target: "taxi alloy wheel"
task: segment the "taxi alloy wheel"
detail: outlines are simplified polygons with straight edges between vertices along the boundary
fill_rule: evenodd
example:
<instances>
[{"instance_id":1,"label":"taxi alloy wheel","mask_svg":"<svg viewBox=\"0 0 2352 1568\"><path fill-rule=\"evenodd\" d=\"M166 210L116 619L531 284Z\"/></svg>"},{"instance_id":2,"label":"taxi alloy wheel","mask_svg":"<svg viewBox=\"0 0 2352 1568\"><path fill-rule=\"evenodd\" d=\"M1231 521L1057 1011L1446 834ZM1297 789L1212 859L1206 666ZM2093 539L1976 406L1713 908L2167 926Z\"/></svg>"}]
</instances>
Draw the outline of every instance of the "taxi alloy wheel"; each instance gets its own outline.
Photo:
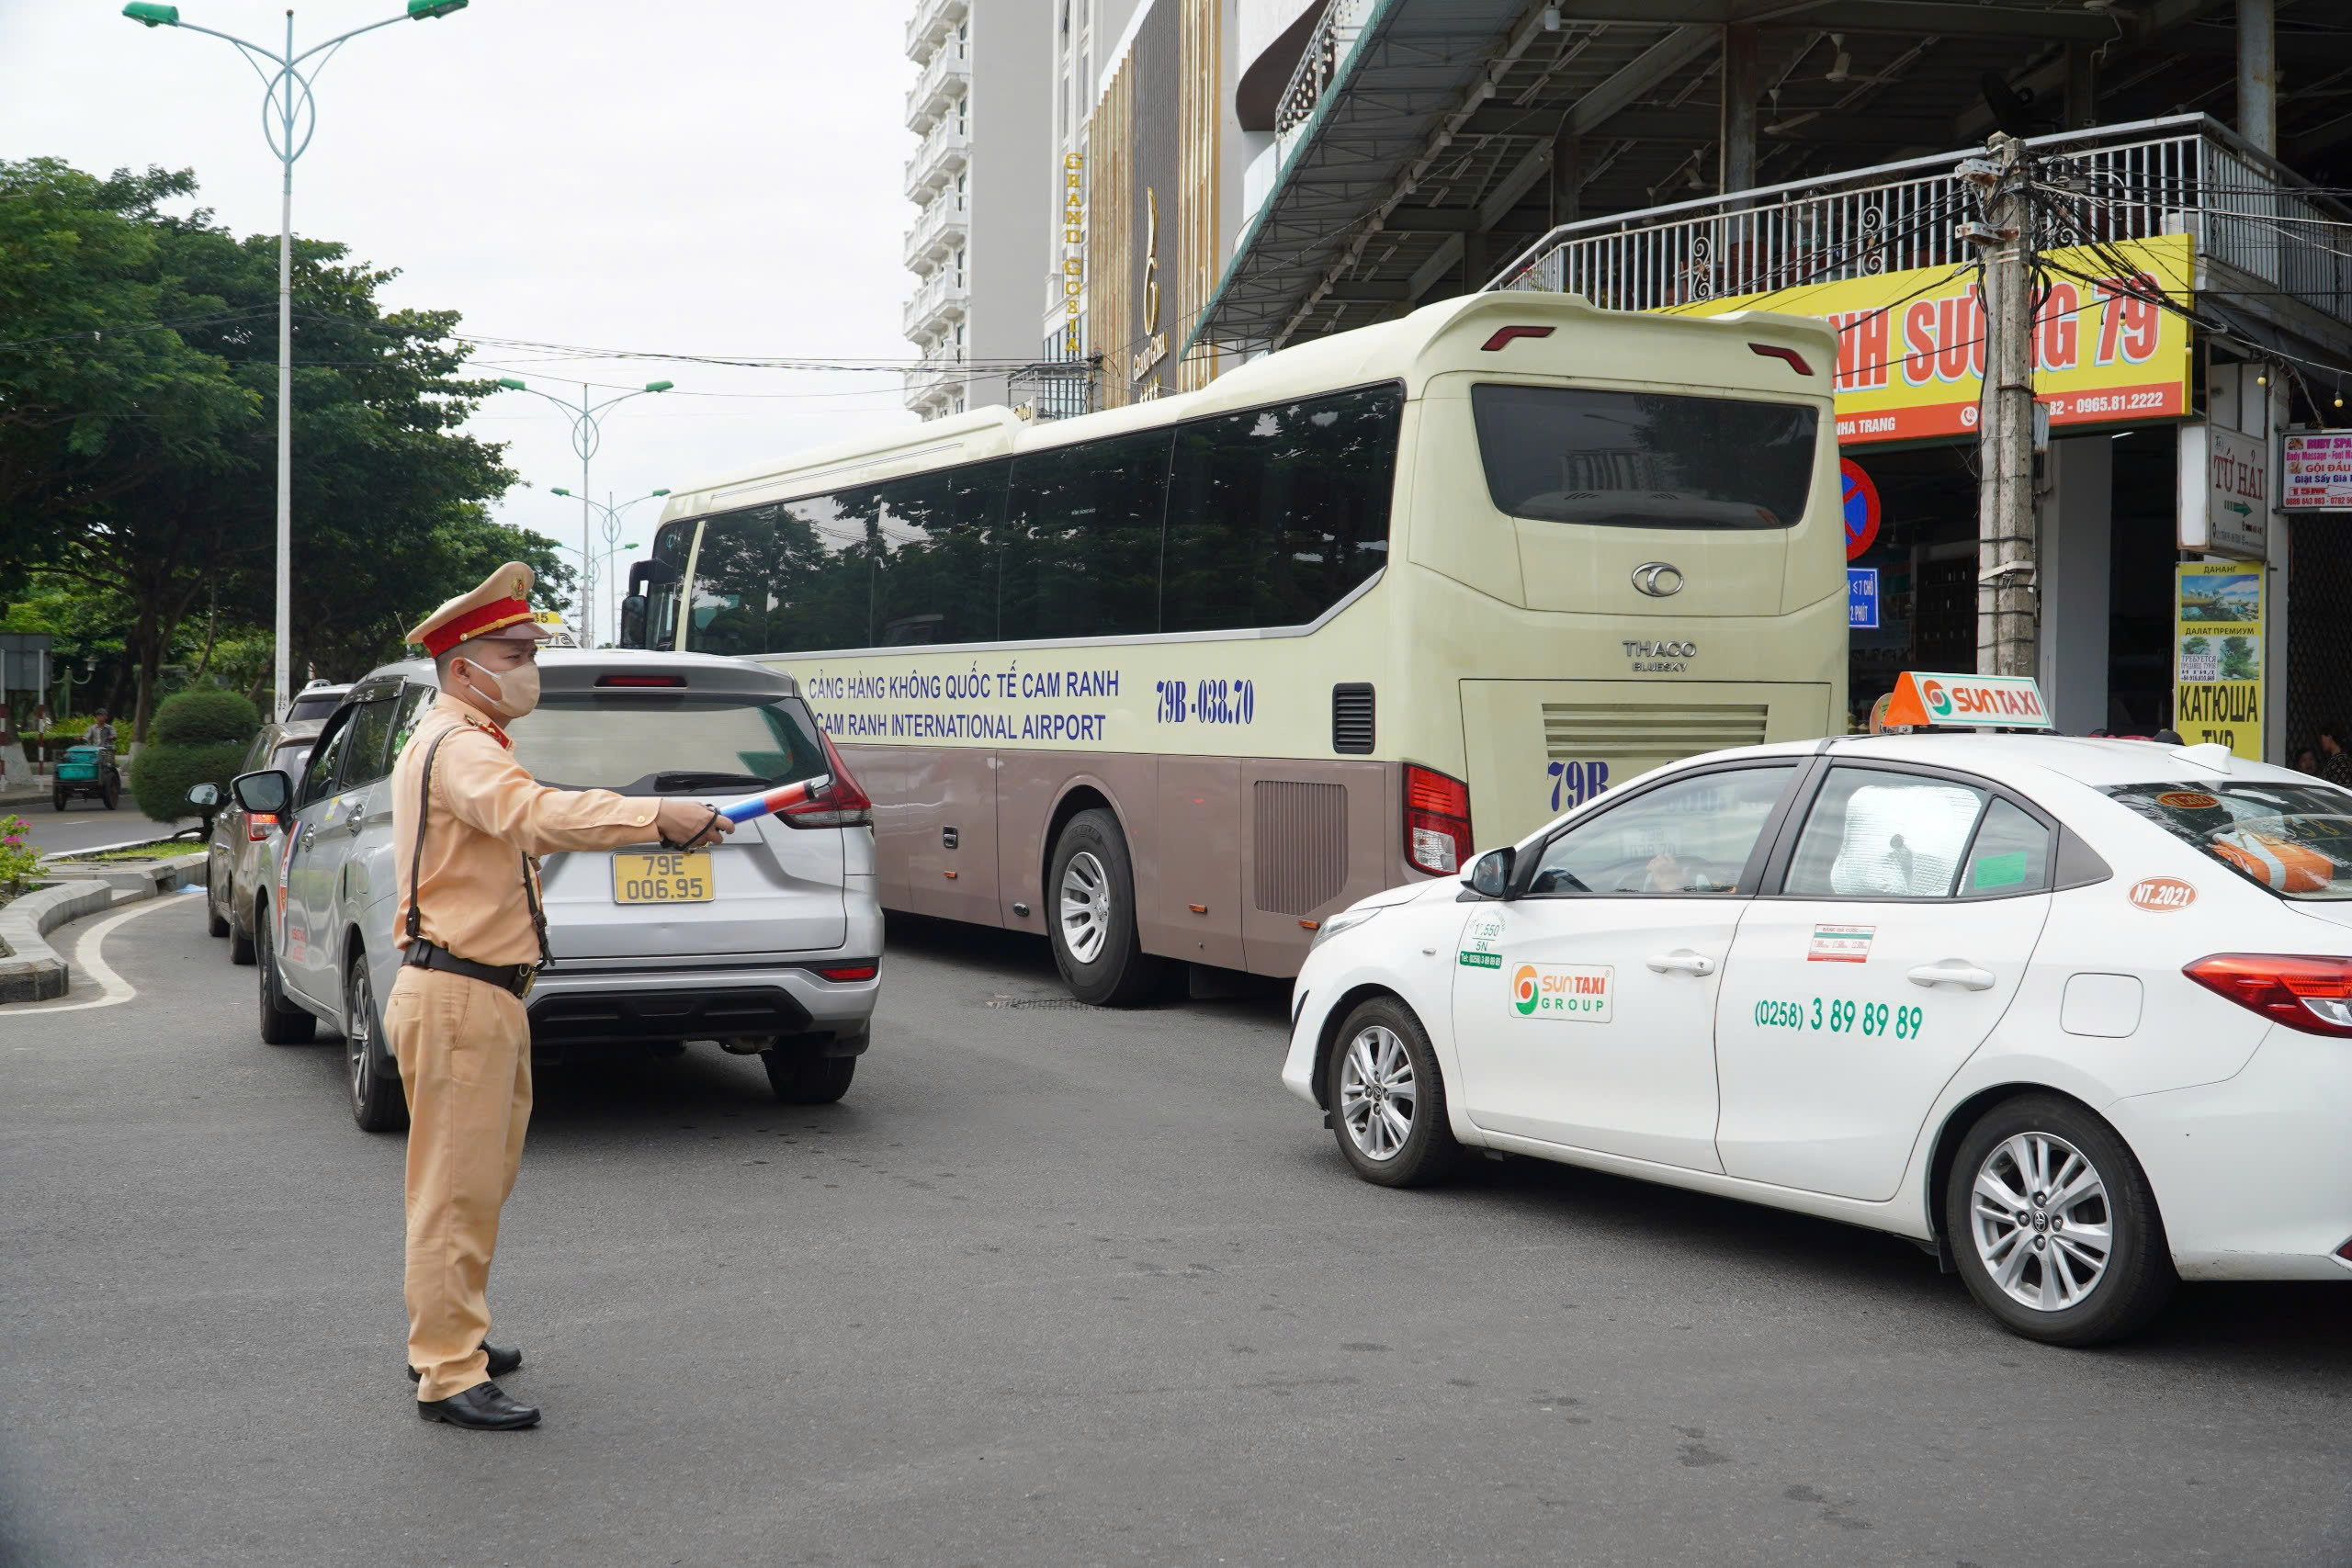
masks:
<instances>
[{"instance_id":1,"label":"taxi alloy wheel","mask_svg":"<svg viewBox=\"0 0 2352 1568\"><path fill-rule=\"evenodd\" d=\"M1340 1069L1338 1115L1351 1140L1366 1157L1380 1161L1391 1160L1401 1151L1411 1132L1417 1094L1411 1061L1399 1037L1386 1026L1374 1022L1350 1041Z\"/></svg>"},{"instance_id":2,"label":"taxi alloy wheel","mask_svg":"<svg viewBox=\"0 0 2352 1568\"><path fill-rule=\"evenodd\" d=\"M257 904L255 910L259 930L257 943L259 1033L264 1043L275 1045L310 1043L315 1036L316 1021L311 1014L286 999L281 987L277 955L269 924L270 915L266 906Z\"/></svg>"},{"instance_id":3,"label":"taxi alloy wheel","mask_svg":"<svg viewBox=\"0 0 2352 1568\"><path fill-rule=\"evenodd\" d=\"M1398 1187L1424 1185L1446 1175L1460 1153L1448 1122L1443 1086L1428 1035L1411 1009L1392 995L1368 998L1351 1011L1338 1032L1327 1070L1325 1102L1340 1149L1359 1176L1376 1184Z\"/></svg>"},{"instance_id":4,"label":"taxi alloy wheel","mask_svg":"<svg viewBox=\"0 0 2352 1568\"><path fill-rule=\"evenodd\" d=\"M2052 1344L2083 1347L2121 1337L2141 1326L2161 1307L2177 1281L2155 1199L2138 1163L2115 1130L2082 1105L2052 1095L2036 1093L1997 1104L1969 1130L1953 1161L1944 1198L1946 1233L1961 1273L1978 1303L2015 1333Z\"/></svg>"}]
</instances>

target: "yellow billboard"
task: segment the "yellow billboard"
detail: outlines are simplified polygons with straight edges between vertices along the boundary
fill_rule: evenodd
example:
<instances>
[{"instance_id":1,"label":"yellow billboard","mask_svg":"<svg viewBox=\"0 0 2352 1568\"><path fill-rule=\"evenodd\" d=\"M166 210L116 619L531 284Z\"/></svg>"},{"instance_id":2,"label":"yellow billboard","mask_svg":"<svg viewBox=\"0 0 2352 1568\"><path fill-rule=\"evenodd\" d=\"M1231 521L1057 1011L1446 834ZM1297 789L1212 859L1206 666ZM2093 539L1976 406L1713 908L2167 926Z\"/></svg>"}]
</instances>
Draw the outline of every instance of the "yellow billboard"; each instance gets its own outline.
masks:
<instances>
[{"instance_id":1,"label":"yellow billboard","mask_svg":"<svg viewBox=\"0 0 2352 1568\"><path fill-rule=\"evenodd\" d=\"M2174 727L2189 744L2217 742L2228 747L2235 757L2262 761L2263 660L2266 587L2264 569L2260 563L2218 562L2182 563L2177 567L2176 682Z\"/></svg>"},{"instance_id":2,"label":"yellow billboard","mask_svg":"<svg viewBox=\"0 0 2352 1568\"><path fill-rule=\"evenodd\" d=\"M1840 347L1835 387L1837 433L1841 445L1973 434L1978 417L1986 346L1981 292L1974 268L1900 271L1668 307L1669 313L1712 315L1749 308L1822 317L1838 328ZM2191 291L2193 259L2187 235L2045 252L2045 288L2035 317L2036 392L2053 426L2178 418L2188 412L2189 336L2187 320L2144 296L2156 291L2185 306Z\"/></svg>"}]
</instances>

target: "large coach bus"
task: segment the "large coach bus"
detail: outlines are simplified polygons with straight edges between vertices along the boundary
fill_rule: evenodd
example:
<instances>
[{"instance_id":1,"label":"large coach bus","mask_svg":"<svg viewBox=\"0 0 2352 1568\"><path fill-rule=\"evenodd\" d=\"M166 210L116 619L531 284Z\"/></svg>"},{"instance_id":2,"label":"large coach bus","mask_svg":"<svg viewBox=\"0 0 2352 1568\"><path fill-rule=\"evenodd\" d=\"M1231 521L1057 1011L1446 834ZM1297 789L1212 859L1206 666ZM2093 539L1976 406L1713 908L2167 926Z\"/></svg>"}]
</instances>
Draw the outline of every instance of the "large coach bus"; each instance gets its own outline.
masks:
<instances>
[{"instance_id":1,"label":"large coach bus","mask_svg":"<svg viewBox=\"0 0 2352 1568\"><path fill-rule=\"evenodd\" d=\"M1758 312L1702 320L1601 311L1573 296L1512 292L1464 297L1255 359L1197 391L1037 425L994 407L824 450L672 496L628 615L650 646L749 657L794 677L874 802L881 900L888 908L1046 934L1072 992L1094 1003L1137 1000L1175 959L1277 976L1295 974L1321 919L1374 890L1464 870L1477 846L1508 842L1593 793L1694 751L1843 728L1847 628L1841 499L1830 399L1837 341L1821 322Z\"/></svg>"}]
</instances>

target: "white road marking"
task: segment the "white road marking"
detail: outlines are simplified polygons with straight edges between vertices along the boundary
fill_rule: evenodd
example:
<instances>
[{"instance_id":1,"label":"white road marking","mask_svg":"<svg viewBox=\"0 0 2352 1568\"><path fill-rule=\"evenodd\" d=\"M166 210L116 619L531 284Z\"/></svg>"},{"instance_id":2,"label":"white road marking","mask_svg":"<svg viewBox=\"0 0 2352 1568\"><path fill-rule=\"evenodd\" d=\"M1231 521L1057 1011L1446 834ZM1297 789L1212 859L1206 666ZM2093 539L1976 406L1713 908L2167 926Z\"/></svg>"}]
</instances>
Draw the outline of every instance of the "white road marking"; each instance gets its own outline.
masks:
<instances>
[{"instance_id":1,"label":"white road marking","mask_svg":"<svg viewBox=\"0 0 2352 1568\"><path fill-rule=\"evenodd\" d=\"M97 999L41 1007L15 1006L0 1010L0 1017L38 1016L108 1007L130 1000L138 990L121 977L104 961L101 951L105 938L121 924L160 908L171 906L170 897L159 897L140 902L99 923L83 934L75 948L74 965L102 987L103 995ZM201 886L181 891L202 892Z\"/></svg>"}]
</instances>

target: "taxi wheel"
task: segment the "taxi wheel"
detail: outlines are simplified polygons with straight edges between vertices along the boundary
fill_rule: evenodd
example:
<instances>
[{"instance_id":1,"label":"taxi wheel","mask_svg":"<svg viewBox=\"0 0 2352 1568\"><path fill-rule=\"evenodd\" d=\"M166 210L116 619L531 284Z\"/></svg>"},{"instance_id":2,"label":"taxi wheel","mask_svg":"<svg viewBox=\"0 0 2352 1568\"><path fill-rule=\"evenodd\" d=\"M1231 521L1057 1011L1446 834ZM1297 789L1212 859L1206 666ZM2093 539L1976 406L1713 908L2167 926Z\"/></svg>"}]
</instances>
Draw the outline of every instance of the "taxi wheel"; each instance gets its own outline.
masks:
<instances>
[{"instance_id":1,"label":"taxi wheel","mask_svg":"<svg viewBox=\"0 0 2352 1568\"><path fill-rule=\"evenodd\" d=\"M772 1050L761 1053L761 1059L778 1100L792 1104L829 1104L840 1100L851 1088L858 1060L855 1056L825 1057L806 1047L787 1050Z\"/></svg>"},{"instance_id":2,"label":"taxi wheel","mask_svg":"<svg viewBox=\"0 0 2352 1568\"><path fill-rule=\"evenodd\" d=\"M1448 1122L1443 1086L1428 1034L1412 1010L1398 998L1382 996L1367 1000L1351 1010L1341 1026L1327 1070L1326 1102L1341 1152L1360 1178L1392 1188L1419 1186L1440 1180L1455 1165L1461 1152Z\"/></svg>"},{"instance_id":3,"label":"taxi wheel","mask_svg":"<svg viewBox=\"0 0 2352 1568\"><path fill-rule=\"evenodd\" d=\"M384 1038L381 1011L375 998L364 949L352 953L345 976L346 1066L354 1121L364 1132L400 1132L409 1124L404 1091Z\"/></svg>"},{"instance_id":4,"label":"taxi wheel","mask_svg":"<svg viewBox=\"0 0 2352 1568\"><path fill-rule=\"evenodd\" d=\"M1151 998L1165 973L1161 960L1142 952L1136 924L1131 857L1115 817L1108 810L1092 809L1074 815L1056 840L1046 893L1051 945L1057 966L1076 999L1096 1006L1132 1007Z\"/></svg>"},{"instance_id":5,"label":"taxi wheel","mask_svg":"<svg viewBox=\"0 0 2352 1568\"><path fill-rule=\"evenodd\" d=\"M216 939L229 937L232 925L208 890L207 898L207 926L208 935Z\"/></svg>"},{"instance_id":6,"label":"taxi wheel","mask_svg":"<svg viewBox=\"0 0 2352 1568\"><path fill-rule=\"evenodd\" d=\"M256 905L256 918L263 925L257 947L259 1032L264 1043L274 1044L307 1043L315 1038L316 1020L312 1015L285 999L280 985L277 956L268 933L266 907Z\"/></svg>"},{"instance_id":7,"label":"taxi wheel","mask_svg":"<svg viewBox=\"0 0 2352 1568\"><path fill-rule=\"evenodd\" d=\"M2047 1343L2079 1348L2110 1341L2136 1331L2163 1306L2177 1282L2156 1201L2137 1161L2113 1128L2082 1106L2052 1095L2027 1095L1997 1104L1971 1128L1955 1156L1943 1198L1947 1236L1959 1270L1977 1302L2013 1333Z\"/></svg>"}]
</instances>

